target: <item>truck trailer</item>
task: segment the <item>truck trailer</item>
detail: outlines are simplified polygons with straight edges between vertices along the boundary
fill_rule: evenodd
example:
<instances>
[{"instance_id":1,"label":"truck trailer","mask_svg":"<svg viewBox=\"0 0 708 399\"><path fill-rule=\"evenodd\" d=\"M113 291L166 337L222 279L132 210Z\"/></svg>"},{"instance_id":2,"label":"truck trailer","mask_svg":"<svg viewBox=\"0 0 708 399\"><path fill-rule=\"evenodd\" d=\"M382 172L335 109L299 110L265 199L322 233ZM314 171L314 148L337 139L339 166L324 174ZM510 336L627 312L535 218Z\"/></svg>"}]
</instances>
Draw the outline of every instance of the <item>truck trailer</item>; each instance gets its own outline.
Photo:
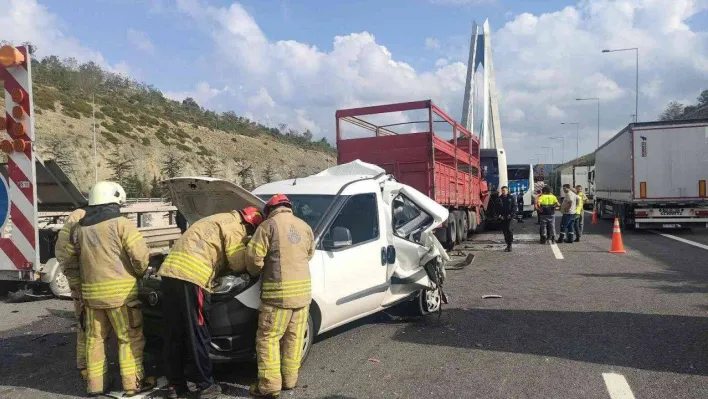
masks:
<instances>
[{"instance_id":1,"label":"truck trailer","mask_svg":"<svg viewBox=\"0 0 708 399\"><path fill-rule=\"evenodd\" d=\"M490 197L486 182L482 178L480 170L480 150L479 139L468 131L429 100L413 102L382 105L336 111L337 150L338 164L343 164L359 160L379 166L402 183L412 186L449 210L448 219L435 230L436 237L449 248L466 239L468 233L482 230L486 219L486 211Z\"/></svg>"},{"instance_id":2,"label":"truck trailer","mask_svg":"<svg viewBox=\"0 0 708 399\"><path fill-rule=\"evenodd\" d=\"M641 228L675 228L708 227L708 198L706 194L706 182L708 178L708 119L687 120L635 123L630 124L597 150L595 161L595 206L600 217L618 217L623 226Z\"/></svg>"}]
</instances>

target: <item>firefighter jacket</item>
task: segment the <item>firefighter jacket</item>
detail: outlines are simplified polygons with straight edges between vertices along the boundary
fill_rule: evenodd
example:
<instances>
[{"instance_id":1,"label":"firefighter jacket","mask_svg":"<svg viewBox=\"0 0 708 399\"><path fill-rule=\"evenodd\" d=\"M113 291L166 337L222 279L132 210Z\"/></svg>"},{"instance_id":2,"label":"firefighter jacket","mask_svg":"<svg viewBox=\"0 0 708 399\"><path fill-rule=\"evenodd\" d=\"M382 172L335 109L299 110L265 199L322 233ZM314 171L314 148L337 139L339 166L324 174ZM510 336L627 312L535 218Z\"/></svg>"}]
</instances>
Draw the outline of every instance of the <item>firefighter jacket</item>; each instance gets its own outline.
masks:
<instances>
[{"instance_id":1,"label":"firefighter jacket","mask_svg":"<svg viewBox=\"0 0 708 399\"><path fill-rule=\"evenodd\" d=\"M138 281L144 274L148 266L149 250L142 236L133 223L120 215L120 207L115 204L97 206L88 208L86 215L71 230L70 242L66 249L70 259L65 266L65 273L68 279L75 282L80 276L82 301L89 307L100 309L114 308L126 305L137 300L138 290Z\"/></svg>"},{"instance_id":2,"label":"firefighter jacket","mask_svg":"<svg viewBox=\"0 0 708 399\"><path fill-rule=\"evenodd\" d=\"M174 245L160 268L158 275L190 282L210 292L213 279L229 270L236 272L246 272L245 250L248 238L246 229L238 212L232 212L216 214L202 219L190 226Z\"/></svg>"},{"instance_id":3,"label":"firefighter jacket","mask_svg":"<svg viewBox=\"0 0 708 399\"><path fill-rule=\"evenodd\" d=\"M79 208L72 212L65 221L62 229L59 233L55 245L55 256L60 266L64 266L66 264L70 257L67 250L67 245L70 241L70 233L72 228L79 220L85 216L86 212L84 209ZM71 298L80 298L80 278L78 275L73 277L73 281L69 280L69 286L75 288L71 290Z\"/></svg>"},{"instance_id":4,"label":"firefighter jacket","mask_svg":"<svg viewBox=\"0 0 708 399\"><path fill-rule=\"evenodd\" d=\"M557 204L558 206L558 201L554 194L542 194L537 200L538 209L542 215L555 215L555 208Z\"/></svg>"},{"instance_id":5,"label":"firefighter jacket","mask_svg":"<svg viewBox=\"0 0 708 399\"><path fill-rule=\"evenodd\" d=\"M309 266L309 262L314 255L314 238L313 233L309 225L294 215L291 209L284 207L280 207L271 212L268 218L259 226L247 247L246 258L249 273L254 276L260 274L262 283L261 294L262 303L280 308L295 309L308 306L311 301L311 280Z\"/></svg>"}]
</instances>

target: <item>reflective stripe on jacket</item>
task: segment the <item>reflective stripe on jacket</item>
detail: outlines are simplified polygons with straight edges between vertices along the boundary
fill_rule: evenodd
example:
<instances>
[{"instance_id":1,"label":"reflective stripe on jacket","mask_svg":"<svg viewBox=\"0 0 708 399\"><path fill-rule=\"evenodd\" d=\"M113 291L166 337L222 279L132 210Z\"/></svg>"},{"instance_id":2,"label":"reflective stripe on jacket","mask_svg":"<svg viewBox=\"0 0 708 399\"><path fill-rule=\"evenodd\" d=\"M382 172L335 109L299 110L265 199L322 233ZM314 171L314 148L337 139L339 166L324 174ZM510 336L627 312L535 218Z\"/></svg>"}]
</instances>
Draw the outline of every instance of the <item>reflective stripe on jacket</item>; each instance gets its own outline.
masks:
<instances>
[{"instance_id":1,"label":"reflective stripe on jacket","mask_svg":"<svg viewBox=\"0 0 708 399\"><path fill-rule=\"evenodd\" d=\"M81 297L90 308L113 308L123 306L137 299L138 289L138 281L144 274L148 266L149 250L141 234L132 222L123 217L118 217L85 227L75 223L69 243L65 248L71 258L64 269L71 282L76 276L75 271L79 271L81 283Z\"/></svg>"},{"instance_id":2,"label":"reflective stripe on jacket","mask_svg":"<svg viewBox=\"0 0 708 399\"><path fill-rule=\"evenodd\" d=\"M542 194L538 199L539 209L542 215L555 215L555 207L558 202L558 200L555 195L551 194Z\"/></svg>"},{"instance_id":3,"label":"reflective stripe on jacket","mask_svg":"<svg viewBox=\"0 0 708 399\"><path fill-rule=\"evenodd\" d=\"M245 251L248 238L246 229L242 222L241 215L236 212L227 212L213 215L202 219L190 226L174 245L160 268L158 275L190 282L210 292L213 278L224 273L229 269L236 272L246 272Z\"/></svg>"},{"instance_id":4,"label":"reflective stripe on jacket","mask_svg":"<svg viewBox=\"0 0 708 399\"><path fill-rule=\"evenodd\" d=\"M59 233L55 245L55 257L62 268L65 267L70 258L67 247L70 241L70 233L72 228L79 220L85 216L86 212L84 209L79 208L72 212L65 221L62 229ZM68 283L71 290L71 295L74 299L80 297L81 280L78 274L74 273L71 277L67 276Z\"/></svg>"},{"instance_id":5,"label":"reflective stripe on jacket","mask_svg":"<svg viewBox=\"0 0 708 399\"><path fill-rule=\"evenodd\" d=\"M266 221L259 226L247 247L246 257L249 273L253 275L261 274L262 288L261 297L262 303L281 308L300 308L308 305L311 301L311 280L309 266L309 262L314 255L314 235L308 224L295 216L290 209L282 207L274 210Z\"/></svg>"}]
</instances>

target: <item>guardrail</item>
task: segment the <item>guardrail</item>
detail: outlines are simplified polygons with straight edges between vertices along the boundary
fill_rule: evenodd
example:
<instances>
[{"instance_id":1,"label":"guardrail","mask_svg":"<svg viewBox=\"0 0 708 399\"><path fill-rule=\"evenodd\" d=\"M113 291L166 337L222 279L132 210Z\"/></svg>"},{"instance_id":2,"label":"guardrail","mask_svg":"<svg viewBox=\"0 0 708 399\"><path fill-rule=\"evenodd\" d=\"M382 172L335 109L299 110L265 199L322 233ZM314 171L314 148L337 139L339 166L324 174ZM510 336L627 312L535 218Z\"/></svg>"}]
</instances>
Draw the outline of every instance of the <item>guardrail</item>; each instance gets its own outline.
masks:
<instances>
[{"instance_id":1,"label":"guardrail","mask_svg":"<svg viewBox=\"0 0 708 399\"><path fill-rule=\"evenodd\" d=\"M170 201L165 198L127 198L126 201L127 204L142 203L169 203Z\"/></svg>"},{"instance_id":2,"label":"guardrail","mask_svg":"<svg viewBox=\"0 0 708 399\"><path fill-rule=\"evenodd\" d=\"M181 232L179 228L174 226L166 226L164 227L144 227L138 229L143 236L147 245L151 247L160 246L157 244L163 244L171 247L176 240L181 236Z\"/></svg>"}]
</instances>

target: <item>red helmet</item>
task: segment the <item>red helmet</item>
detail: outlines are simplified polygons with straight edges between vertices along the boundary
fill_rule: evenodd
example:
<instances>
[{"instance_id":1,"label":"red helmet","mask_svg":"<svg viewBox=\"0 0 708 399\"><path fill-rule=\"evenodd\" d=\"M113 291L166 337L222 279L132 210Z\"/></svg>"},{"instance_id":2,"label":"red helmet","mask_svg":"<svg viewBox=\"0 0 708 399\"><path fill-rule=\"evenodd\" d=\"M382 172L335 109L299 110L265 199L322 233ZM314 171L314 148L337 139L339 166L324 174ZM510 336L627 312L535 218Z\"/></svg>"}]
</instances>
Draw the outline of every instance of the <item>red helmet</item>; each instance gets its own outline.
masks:
<instances>
[{"instance_id":1,"label":"red helmet","mask_svg":"<svg viewBox=\"0 0 708 399\"><path fill-rule=\"evenodd\" d=\"M279 206L286 206L292 208L292 203L286 195L282 194L277 194L272 196L266 204L264 208L264 213L267 218L272 209Z\"/></svg>"},{"instance_id":2,"label":"red helmet","mask_svg":"<svg viewBox=\"0 0 708 399\"><path fill-rule=\"evenodd\" d=\"M247 207L237 211L241 215L244 222L249 224L255 228L257 228L263 221L263 215L259 209L255 207Z\"/></svg>"}]
</instances>

